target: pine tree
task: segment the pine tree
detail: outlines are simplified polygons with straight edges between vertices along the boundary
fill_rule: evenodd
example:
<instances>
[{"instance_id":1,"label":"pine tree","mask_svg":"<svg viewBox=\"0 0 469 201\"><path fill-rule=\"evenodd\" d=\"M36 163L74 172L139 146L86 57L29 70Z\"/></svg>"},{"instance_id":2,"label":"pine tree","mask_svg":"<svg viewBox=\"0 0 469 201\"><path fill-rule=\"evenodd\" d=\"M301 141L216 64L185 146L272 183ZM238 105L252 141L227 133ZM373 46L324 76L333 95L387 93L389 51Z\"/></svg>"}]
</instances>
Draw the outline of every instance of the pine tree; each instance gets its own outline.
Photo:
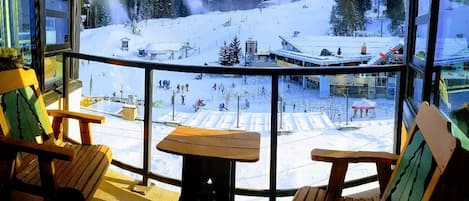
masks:
<instances>
[{"instance_id":1,"label":"pine tree","mask_svg":"<svg viewBox=\"0 0 469 201\"><path fill-rule=\"evenodd\" d=\"M403 24L405 19L405 15L404 4L403 0L393 0L391 1L386 1L386 4L387 8L386 13L389 18L391 18L391 24L389 28L393 34L401 34L402 30L398 30Z\"/></svg>"},{"instance_id":2,"label":"pine tree","mask_svg":"<svg viewBox=\"0 0 469 201\"><path fill-rule=\"evenodd\" d=\"M226 41L225 41L223 46L220 49L219 58L219 62L220 64L225 66L230 65L231 65L230 62L230 57L228 49L229 49L226 43Z\"/></svg>"},{"instance_id":3,"label":"pine tree","mask_svg":"<svg viewBox=\"0 0 469 201\"><path fill-rule=\"evenodd\" d=\"M109 25L111 22L111 14L106 1L98 0L94 0L90 2L91 16L90 16L92 20L92 27L100 27Z\"/></svg>"},{"instance_id":4,"label":"pine tree","mask_svg":"<svg viewBox=\"0 0 469 201\"><path fill-rule=\"evenodd\" d=\"M235 36L232 41L229 48L230 50L230 52L232 64L238 64L240 63L240 59L239 58L241 54L240 42L237 36Z\"/></svg>"},{"instance_id":5,"label":"pine tree","mask_svg":"<svg viewBox=\"0 0 469 201\"><path fill-rule=\"evenodd\" d=\"M345 0L335 0L337 4L333 6L331 14L330 21L332 28L333 35L338 36L351 36L354 32L358 30L362 30L364 26L364 19L360 18L360 15L355 4L355 1Z\"/></svg>"},{"instance_id":6,"label":"pine tree","mask_svg":"<svg viewBox=\"0 0 469 201\"><path fill-rule=\"evenodd\" d=\"M366 22L365 13L365 12L371 9L372 6L371 1L372 0L355 0L355 4L360 18L362 23L361 25L363 28Z\"/></svg>"}]
</instances>

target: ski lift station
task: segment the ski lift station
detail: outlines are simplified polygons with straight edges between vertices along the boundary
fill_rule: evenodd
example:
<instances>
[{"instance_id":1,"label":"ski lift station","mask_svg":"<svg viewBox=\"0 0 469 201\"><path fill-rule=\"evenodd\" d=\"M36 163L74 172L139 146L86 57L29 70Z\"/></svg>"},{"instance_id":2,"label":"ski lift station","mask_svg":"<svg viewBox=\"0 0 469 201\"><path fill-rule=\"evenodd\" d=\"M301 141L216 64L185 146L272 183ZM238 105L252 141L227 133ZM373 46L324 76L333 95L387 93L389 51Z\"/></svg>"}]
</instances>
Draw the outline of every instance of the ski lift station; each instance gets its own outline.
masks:
<instances>
[{"instance_id":1,"label":"ski lift station","mask_svg":"<svg viewBox=\"0 0 469 201\"><path fill-rule=\"evenodd\" d=\"M344 37L322 36L302 36L298 33L295 33L291 36L279 36L282 44L282 49L271 52L279 66L288 67L310 67L339 66L370 65L388 63L402 63L402 58L403 40L396 37ZM364 74L353 75L319 76L321 75L290 76L286 79L291 79L302 84L304 88L319 88L321 97L328 97L331 95L341 95L346 93L351 96L365 96L370 98L381 97L394 97L395 87L395 75L392 73L382 73L382 75L376 75L372 76Z\"/></svg>"}]
</instances>

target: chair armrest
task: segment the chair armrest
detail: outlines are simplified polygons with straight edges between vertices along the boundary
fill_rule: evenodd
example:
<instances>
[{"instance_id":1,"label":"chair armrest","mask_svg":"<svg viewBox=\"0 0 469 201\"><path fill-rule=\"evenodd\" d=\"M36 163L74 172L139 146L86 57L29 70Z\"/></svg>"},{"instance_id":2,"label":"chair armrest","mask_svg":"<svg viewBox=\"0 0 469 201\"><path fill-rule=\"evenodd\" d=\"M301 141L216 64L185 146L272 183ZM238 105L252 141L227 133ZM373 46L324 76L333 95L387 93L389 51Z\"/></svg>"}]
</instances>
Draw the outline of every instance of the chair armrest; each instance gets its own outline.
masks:
<instances>
[{"instance_id":1,"label":"chair armrest","mask_svg":"<svg viewBox=\"0 0 469 201\"><path fill-rule=\"evenodd\" d=\"M29 153L37 155L41 157L45 157L54 158L62 160L71 161L75 156L75 150L69 148L61 147L57 146L53 144L38 144L34 142L30 142L16 139L8 137L0 137L0 147L3 147L8 150L12 150Z\"/></svg>"},{"instance_id":2,"label":"chair armrest","mask_svg":"<svg viewBox=\"0 0 469 201\"><path fill-rule=\"evenodd\" d=\"M96 123L103 124L105 119L104 116L100 116L94 115L75 112L59 110L48 110L48 114L53 117L52 128L56 139L61 139L63 138L61 130L62 124L64 118L70 118L75 119L79 121L80 131L81 143L85 145L92 145L92 136L91 127L90 123Z\"/></svg>"},{"instance_id":3,"label":"chair armrest","mask_svg":"<svg viewBox=\"0 0 469 201\"><path fill-rule=\"evenodd\" d=\"M376 163L380 188L380 192L383 193L388 182L392 172L391 165L396 163L399 156L394 154L383 152L361 151L343 151L335 150L317 149L313 149L311 153L311 159L313 160L327 162L332 162L332 167L326 194L326 200L337 200L341 196L345 177L348 166L349 163L368 162L372 162Z\"/></svg>"},{"instance_id":4,"label":"chair armrest","mask_svg":"<svg viewBox=\"0 0 469 201\"><path fill-rule=\"evenodd\" d=\"M311 153L311 158L312 160L328 162L343 161L349 163L368 162L394 164L396 164L399 155L394 154L385 152L361 151L347 151L337 150L317 149L313 149Z\"/></svg>"},{"instance_id":5,"label":"chair armrest","mask_svg":"<svg viewBox=\"0 0 469 201\"><path fill-rule=\"evenodd\" d=\"M82 122L94 123L103 124L105 120L105 117L103 116L94 115L90 114L81 113L69 111L59 110L48 110L48 115L49 115L55 118L57 117L60 118L69 118L78 120Z\"/></svg>"}]
</instances>

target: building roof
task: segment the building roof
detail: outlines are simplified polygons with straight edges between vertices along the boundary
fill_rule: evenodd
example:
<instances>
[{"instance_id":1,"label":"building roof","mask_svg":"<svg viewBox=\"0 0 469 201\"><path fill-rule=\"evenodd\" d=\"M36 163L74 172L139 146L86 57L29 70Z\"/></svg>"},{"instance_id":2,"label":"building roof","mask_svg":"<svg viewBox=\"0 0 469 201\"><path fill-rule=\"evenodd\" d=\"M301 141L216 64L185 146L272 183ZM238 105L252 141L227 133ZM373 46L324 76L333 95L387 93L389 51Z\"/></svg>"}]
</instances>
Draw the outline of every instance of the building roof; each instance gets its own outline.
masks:
<instances>
[{"instance_id":1,"label":"building roof","mask_svg":"<svg viewBox=\"0 0 469 201\"><path fill-rule=\"evenodd\" d=\"M437 41L435 48L435 57L434 64L439 66L442 65L446 65L464 62L469 62L469 48L467 40L465 37L458 37L454 38L447 38L441 39L440 37Z\"/></svg>"},{"instance_id":2,"label":"building roof","mask_svg":"<svg viewBox=\"0 0 469 201\"><path fill-rule=\"evenodd\" d=\"M285 49L274 51L273 54L279 55L320 65L329 65L354 62L367 62L374 57L379 57L379 54L388 52L390 48L394 48L403 43L402 39L395 37L344 37L322 36L300 36L295 37L291 36L279 36L282 40L298 51L285 50ZM322 49L328 49L332 54L332 56L320 56ZM365 43L366 47L366 55L361 55L361 46ZM336 55L339 47L341 48L341 55Z\"/></svg>"},{"instance_id":3,"label":"building roof","mask_svg":"<svg viewBox=\"0 0 469 201\"><path fill-rule=\"evenodd\" d=\"M156 52L173 51L179 51L182 46L182 44L178 43L149 43L142 49L144 49L150 53L153 52L158 53Z\"/></svg>"}]
</instances>

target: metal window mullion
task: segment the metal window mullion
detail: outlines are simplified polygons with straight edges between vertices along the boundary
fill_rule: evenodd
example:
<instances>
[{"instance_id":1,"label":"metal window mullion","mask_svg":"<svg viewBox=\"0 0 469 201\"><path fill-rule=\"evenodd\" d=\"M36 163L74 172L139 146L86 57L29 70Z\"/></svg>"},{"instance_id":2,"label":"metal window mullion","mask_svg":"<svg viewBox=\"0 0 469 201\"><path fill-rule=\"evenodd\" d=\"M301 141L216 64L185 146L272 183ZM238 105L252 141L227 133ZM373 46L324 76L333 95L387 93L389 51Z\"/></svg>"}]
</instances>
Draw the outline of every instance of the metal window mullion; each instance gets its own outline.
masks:
<instances>
[{"instance_id":1,"label":"metal window mullion","mask_svg":"<svg viewBox=\"0 0 469 201\"><path fill-rule=\"evenodd\" d=\"M433 67L436 44L438 24L439 9L439 5L440 1L438 0L432 0L431 2L430 19L428 33L427 49L425 70L424 81L424 88L423 101L427 101L430 102L431 98L433 79Z\"/></svg>"}]
</instances>

